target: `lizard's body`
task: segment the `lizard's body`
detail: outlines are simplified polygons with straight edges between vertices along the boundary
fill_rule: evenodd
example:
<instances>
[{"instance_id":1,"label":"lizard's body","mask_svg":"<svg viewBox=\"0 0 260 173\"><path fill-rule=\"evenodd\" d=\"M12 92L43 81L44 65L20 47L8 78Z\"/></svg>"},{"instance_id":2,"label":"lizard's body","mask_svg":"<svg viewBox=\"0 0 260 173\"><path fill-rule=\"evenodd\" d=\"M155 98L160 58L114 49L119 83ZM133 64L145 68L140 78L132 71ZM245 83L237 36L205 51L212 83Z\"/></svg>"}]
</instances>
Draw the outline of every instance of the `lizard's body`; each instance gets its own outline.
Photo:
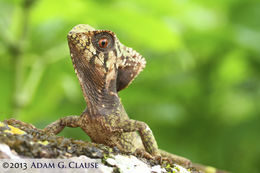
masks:
<instances>
[{"instance_id":1,"label":"lizard's body","mask_svg":"<svg viewBox=\"0 0 260 173\"><path fill-rule=\"evenodd\" d=\"M68 116L60 119L47 126L44 130L49 133L59 133L65 127L81 127L90 138L92 142L104 144L111 147L115 147L124 152L137 153L141 151L145 156L158 157L162 156L186 166L190 164L190 160L170 154L158 149L156 141L149 127L146 123L140 121L129 119L129 118L122 104L118 95L119 91L127 87L132 81L142 70L145 66L146 62L142 56L134 50L121 44L114 33L110 31L100 30L96 30L88 25L81 24L74 27L68 34L68 42L70 49L70 53L74 68L80 83L87 105L87 109L79 116Z\"/></svg>"},{"instance_id":2,"label":"lizard's body","mask_svg":"<svg viewBox=\"0 0 260 173\"><path fill-rule=\"evenodd\" d=\"M126 152L134 152L138 149L145 150L152 155L157 155L157 144L152 134L152 132L145 123L138 121L129 119L129 118L122 104L118 95L118 91L128 86L131 82L145 66L145 60L140 54L130 48L128 48L121 44L113 32L109 31L96 30L88 25L77 25L68 33L68 39L73 65L78 78L87 104L87 108L80 117L76 116L71 116L65 117L53 123L45 128L46 132L59 133L65 126L76 127L80 127L86 132L93 142L105 144L112 147L116 146L120 150ZM143 139L141 141L140 135ZM136 133L139 132L140 136ZM104 45L102 49L102 44Z\"/></svg>"}]
</instances>

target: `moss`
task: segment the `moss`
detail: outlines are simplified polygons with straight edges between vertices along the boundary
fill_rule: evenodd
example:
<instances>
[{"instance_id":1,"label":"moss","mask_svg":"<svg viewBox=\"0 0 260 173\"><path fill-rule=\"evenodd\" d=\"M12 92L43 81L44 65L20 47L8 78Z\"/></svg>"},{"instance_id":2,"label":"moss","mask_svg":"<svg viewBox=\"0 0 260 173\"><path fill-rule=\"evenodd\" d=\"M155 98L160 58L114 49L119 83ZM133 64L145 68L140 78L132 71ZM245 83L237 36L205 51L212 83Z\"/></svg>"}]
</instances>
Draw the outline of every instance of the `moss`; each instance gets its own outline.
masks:
<instances>
[{"instance_id":1,"label":"moss","mask_svg":"<svg viewBox=\"0 0 260 173\"><path fill-rule=\"evenodd\" d=\"M49 142L45 140L46 141L38 141L39 144L45 145L45 146L49 144Z\"/></svg>"},{"instance_id":2,"label":"moss","mask_svg":"<svg viewBox=\"0 0 260 173\"><path fill-rule=\"evenodd\" d=\"M208 173L216 173L217 172L216 168L208 166L205 168L205 172Z\"/></svg>"},{"instance_id":3,"label":"moss","mask_svg":"<svg viewBox=\"0 0 260 173\"><path fill-rule=\"evenodd\" d=\"M14 127L10 125L7 126L11 129L10 130L6 130L3 132L8 133L16 134L21 135L23 135L27 133L25 132L24 131L19 129L19 128Z\"/></svg>"},{"instance_id":4,"label":"moss","mask_svg":"<svg viewBox=\"0 0 260 173\"><path fill-rule=\"evenodd\" d=\"M10 148L15 150L19 155L26 156L32 158L64 158L83 155L93 158L102 158L106 155L110 154L114 150L106 146L100 144L96 144L84 141L71 139L44 133L43 131L35 128L30 128L30 126L23 126L19 124L6 125L5 123L0 122L0 143L6 143Z\"/></svg>"}]
</instances>

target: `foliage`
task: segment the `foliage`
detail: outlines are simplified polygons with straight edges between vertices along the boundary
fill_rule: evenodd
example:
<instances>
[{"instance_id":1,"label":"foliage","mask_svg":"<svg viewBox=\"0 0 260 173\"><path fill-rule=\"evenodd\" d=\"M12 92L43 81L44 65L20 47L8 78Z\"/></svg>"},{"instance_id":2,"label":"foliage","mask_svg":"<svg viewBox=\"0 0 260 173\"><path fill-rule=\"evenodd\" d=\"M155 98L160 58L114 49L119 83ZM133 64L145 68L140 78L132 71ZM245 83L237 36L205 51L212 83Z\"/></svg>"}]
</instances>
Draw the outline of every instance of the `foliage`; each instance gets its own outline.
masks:
<instances>
[{"instance_id":1,"label":"foliage","mask_svg":"<svg viewBox=\"0 0 260 173\"><path fill-rule=\"evenodd\" d=\"M75 74L70 60L66 37L67 32L75 25L81 23L87 23L96 28L112 30L116 33L122 43L135 49L147 58L147 67L133 83L130 87L120 93L125 107L131 118L147 122L153 131L160 147L166 150L192 159L193 161L210 165L236 172L260 172L260 140L259 136L260 126L260 81L259 77L260 71L260 1L229 0L209 1L167 0L163 1L127 0L123 1L117 0L59 0L55 1L47 0L0 0L0 77L1 81L0 90L0 120L13 117L29 122L40 128L62 116L74 114L79 115L86 106ZM86 135L78 129L67 129L61 135L75 138L86 139Z\"/></svg>"}]
</instances>

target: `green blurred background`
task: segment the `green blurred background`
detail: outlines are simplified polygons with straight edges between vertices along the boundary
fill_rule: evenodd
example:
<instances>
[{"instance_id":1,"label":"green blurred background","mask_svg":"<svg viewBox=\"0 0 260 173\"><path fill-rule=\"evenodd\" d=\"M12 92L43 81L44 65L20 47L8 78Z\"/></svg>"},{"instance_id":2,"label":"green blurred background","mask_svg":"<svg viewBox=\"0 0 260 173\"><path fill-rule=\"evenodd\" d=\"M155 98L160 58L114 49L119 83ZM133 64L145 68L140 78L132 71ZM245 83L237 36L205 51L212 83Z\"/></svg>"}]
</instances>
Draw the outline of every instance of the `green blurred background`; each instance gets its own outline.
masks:
<instances>
[{"instance_id":1,"label":"green blurred background","mask_svg":"<svg viewBox=\"0 0 260 173\"><path fill-rule=\"evenodd\" d=\"M84 23L100 29L106 29L114 31L123 44L132 47L146 57L147 65L145 69L130 87L119 93L123 103L130 117L147 123L153 131L160 148L189 158L195 162L211 165L234 172L243 173L248 172L253 173L260 172L260 29L260 1L246 0L220 0L216 1L188 0L95 0L0 0L0 120L13 117L31 123L40 128L65 115L79 115L86 106L69 56L66 35L71 28L77 24ZM66 129L60 134L68 137L87 140L86 135L79 129Z\"/></svg>"}]
</instances>

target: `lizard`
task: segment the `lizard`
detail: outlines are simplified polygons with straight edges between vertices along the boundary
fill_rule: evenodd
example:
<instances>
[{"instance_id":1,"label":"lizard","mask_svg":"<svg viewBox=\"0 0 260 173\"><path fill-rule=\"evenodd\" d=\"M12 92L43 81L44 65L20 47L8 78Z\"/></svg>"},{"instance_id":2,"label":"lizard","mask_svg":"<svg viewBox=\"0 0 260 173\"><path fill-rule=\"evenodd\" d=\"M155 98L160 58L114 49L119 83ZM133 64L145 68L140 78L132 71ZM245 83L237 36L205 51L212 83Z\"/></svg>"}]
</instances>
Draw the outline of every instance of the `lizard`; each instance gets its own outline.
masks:
<instances>
[{"instance_id":1,"label":"lizard","mask_svg":"<svg viewBox=\"0 0 260 173\"><path fill-rule=\"evenodd\" d=\"M92 142L104 144L111 147L116 147L121 151L129 153L139 153L148 158L166 158L176 163L189 167L191 162L187 159L176 155L171 154L159 149L152 131L146 123L129 118L124 108L118 95L118 92L129 86L135 78L145 67L146 63L145 58L136 51L131 48L124 46L117 37L114 32L106 30L97 30L89 25L83 24L78 24L70 31L67 36L71 59L85 99L87 107L80 116L74 115L63 117L52 123L43 129L48 133L52 133L57 134L62 131L64 127L80 127L90 138Z\"/></svg>"},{"instance_id":2,"label":"lizard","mask_svg":"<svg viewBox=\"0 0 260 173\"><path fill-rule=\"evenodd\" d=\"M89 25L83 24L79 24L72 28L67 35L68 43L70 50L70 54L74 70L78 78L83 94L87 106L80 116L74 115L63 117L46 126L43 131L50 134L58 134L66 127L80 127L90 138L92 142L106 145L110 147L117 147L121 152L129 153L140 154L148 159L159 159L161 162L164 158L167 162L179 164L187 168L192 167L206 173L227 173L212 167L193 163L188 159L159 149L152 131L146 123L129 118L124 108L118 95L118 92L128 87L131 83L145 67L146 63L145 58L133 49L122 44L117 37L114 32L106 30L97 30ZM4 121L10 125L17 124L35 129L33 125L14 119L9 119Z\"/></svg>"}]
</instances>

